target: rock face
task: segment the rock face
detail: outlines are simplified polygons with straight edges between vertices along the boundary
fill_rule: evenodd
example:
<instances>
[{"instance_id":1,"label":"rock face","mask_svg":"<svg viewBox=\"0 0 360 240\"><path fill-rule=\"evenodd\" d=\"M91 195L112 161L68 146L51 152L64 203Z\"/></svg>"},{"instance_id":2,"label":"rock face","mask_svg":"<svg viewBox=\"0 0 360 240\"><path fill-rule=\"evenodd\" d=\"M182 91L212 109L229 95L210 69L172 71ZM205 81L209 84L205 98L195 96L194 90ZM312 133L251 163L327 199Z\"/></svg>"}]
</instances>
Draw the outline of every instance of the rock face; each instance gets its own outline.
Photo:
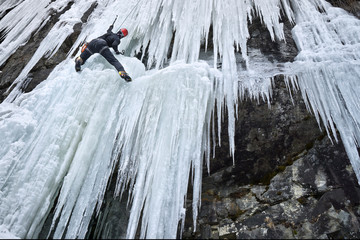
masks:
<instances>
[{"instance_id":1,"label":"rock face","mask_svg":"<svg viewBox=\"0 0 360 240\"><path fill-rule=\"evenodd\" d=\"M254 101L247 99L239 103L239 114L235 131L235 158L230 157L227 139L226 120L222 125L222 136L221 147L216 148L216 153L210 164L210 176L204 168L201 205L195 231L192 223L191 204L187 205L187 217L183 238L219 239L230 238L244 239L281 238L360 238L360 188L342 143L332 142L323 128L321 129L313 116L306 108L300 93L287 90L282 76L278 75L275 80L270 108L267 103ZM272 42L268 33L261 25L259 19L255 19L249 29L251 36L248 42L249 47L259 49L269 61L285 62L292 61L297 54L297 49L291 37L291 26L288 22L284 23L286 42Z\"/></svg>"},{"instance_id":2,"label":"rock face","mask_svg":"<svg viewBox=\"0 0 360 240\"><path fill-rule=\"evenodd\" d=\"M360 238L360 188L341 141L333 144L326 134L320 130L316 120L307 110L300 94L293 91L294 105L283 81L280 77L275 82L273 97L270 109L266 103L253 101L242 101L239 106L239 117L236 124L236 138L235 166L229 153L225 129L221 148L217 147L215 156L210 162L210 176L204 168L201 207L194 232L191 209L191 191L189 191L186 225L182 237L187 238L211 239L230 238ZM101 216L95 220L89 237L112 238L124 237L124 231L119 231L119 226L124 227L126 216L130 213L126 210L126 200L119 203L117 199L112 198L114 184L106 194Z\"/></svg>"},{"instance_id":3,"label":"rock face","mask_svg":"<svg viewBox=\"0 0 360 240\"><path fill-rule=\"evenodd\" d=\"M314 118L308 112L298 93L293 96L295 105L291 103L288 90L282 85L282 81L276 81L276 86L274 92L274 98L271 102L271 110L264 104L256 104L256 102L241 102L239 110L240 117L236 125L236 147L235 166L232 162L232 158L223 158L220 149L211 163L211 174L203 178L201 207L195 234L193 230L191 216L191 205L188 206L187 225L183 237L188 238L327 238L360 238L360 188L345 151L341 143L332 144L330 140L319 128Z\"/></svg>"}]
</instances>

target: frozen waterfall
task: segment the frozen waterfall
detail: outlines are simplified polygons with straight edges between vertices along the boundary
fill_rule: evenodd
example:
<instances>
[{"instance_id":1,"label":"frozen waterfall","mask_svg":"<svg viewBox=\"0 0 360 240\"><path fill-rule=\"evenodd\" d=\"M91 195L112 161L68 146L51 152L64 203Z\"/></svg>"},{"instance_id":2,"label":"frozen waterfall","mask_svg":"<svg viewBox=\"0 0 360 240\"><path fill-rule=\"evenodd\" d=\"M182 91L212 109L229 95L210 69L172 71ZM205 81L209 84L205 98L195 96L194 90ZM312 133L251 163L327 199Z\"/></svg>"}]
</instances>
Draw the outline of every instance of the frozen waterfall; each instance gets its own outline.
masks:
<instances>
[{"instance_id":1,"label":"frozen waterfall","mask_svg":"<svg viewBox=\"0 0 360 240\"><path fill-rule=\"evenodd\" d=\"M120 0L75 1L65 0L38 0L35 6L31 0L9 0L0 4L0 32L6 34L0 45L0 66L22 45L26 44L32 34L42 28L49 20L54 12L64 11L15 81L8 97L0 106L0 237L36 238L41 230L48 214L55 207L51 230L54 238L85 238L93 212L99 213L109 179L118 170L117 195L129 190L128 204L131 211L126 238L135 238L139 226L141 238L176 238L179 224L183 226L185 219L185 203L189 184L193 184L193 218L196 219L200 201L203 161L208 162L211 152L211 135L216 134L220 137L221 129L216 133L210 128L215 110L220 117L227 110L230 153L234 153L234 134L237 102L245 96L270 102L272 78L283 73L289 89L301 91L309 111L313 112L319 124L324 126L330 138L336 140L338 130L358 179L360 179L360 160L357 148L360 138L360 20L341 9L333 7L324 0L196 0ZM77 53L79 44L103 34L119 12L121 14L114 28L125 27L129 29L129 36L123 39L119 49L124 49L127 56L117 56L134 81L125 83L104 59L95 55L86 62L81 73L75 72L72 54ZM250 37L248 27L255 16L259 16L273 40L284 41L283 16L294 24L292 35L300 51L295 61L281 66L256 57L247 50L247 41ZM96 2L97 4L65 60L55 68L46 80L30 93L21 93L21 86L26 85L27 75L42 57L51 57L71 33L75 24L81 22L81 16ZM212 31L213 52L205 55L200 49L202 45L208 46L210 27ZM133 55L148 47L146 66Z\"/></svg>"}]
</instances>

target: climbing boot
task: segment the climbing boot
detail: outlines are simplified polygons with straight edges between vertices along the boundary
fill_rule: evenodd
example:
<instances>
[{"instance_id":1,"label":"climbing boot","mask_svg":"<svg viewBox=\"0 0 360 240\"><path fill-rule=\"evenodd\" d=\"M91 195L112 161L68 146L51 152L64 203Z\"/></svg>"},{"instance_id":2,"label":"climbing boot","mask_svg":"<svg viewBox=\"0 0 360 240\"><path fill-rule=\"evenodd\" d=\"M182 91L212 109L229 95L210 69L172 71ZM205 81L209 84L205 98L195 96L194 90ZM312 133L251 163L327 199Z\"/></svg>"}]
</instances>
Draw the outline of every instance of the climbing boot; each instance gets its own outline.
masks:
<instances>
[{"instance_id":1,"label":"climbing boot","mask_svg":"<svg viewBox=\"0 0 360 240\"><path fill-rule=\"evenodd\" d=\"M77 72L81 71L81 67L82 61L81 57L77 57L75 60L75 69Z\"/></svg>"},{"instance_id":2,"label":"climbing boot","mask_svg":"<svg viewBox=\"0 0 360 240\"><path fill-rule=\"evenodd\" d=\"M124 71L119 71L119 73L120 77L124 79L125 81L130 82L132 81L131 77Z\"/></svg>"}]
</instances>

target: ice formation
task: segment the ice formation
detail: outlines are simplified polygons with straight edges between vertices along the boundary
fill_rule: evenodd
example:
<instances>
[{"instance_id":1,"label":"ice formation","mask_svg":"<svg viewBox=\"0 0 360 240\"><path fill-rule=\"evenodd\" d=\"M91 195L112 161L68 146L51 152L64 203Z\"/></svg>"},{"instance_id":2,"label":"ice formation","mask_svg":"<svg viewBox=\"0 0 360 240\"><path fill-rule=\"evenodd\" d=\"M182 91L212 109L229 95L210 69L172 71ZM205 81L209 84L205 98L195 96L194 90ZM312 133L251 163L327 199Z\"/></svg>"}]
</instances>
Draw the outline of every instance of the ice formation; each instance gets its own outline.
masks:
<instances>
[{"instance_id":1,"label":"ice formation","mask_svg":"<svg viewBox=\"0 0 360 240\"><path fill-rule=\"evenodd\" d=\"M295 65L300 69L294 70L298 80L293 79L299 87L308 107L312 109L319 123L321 120L328 134L337 140L336 126L358 179L360 182L360 160L357 148L360 141L360 81L360 21L339 8L334 8L329 4L321 1L316 5L310 1L297 1L293 4L296 12L296 25L293 30L293 35L300 52L296 59ZM318 7L327 13L326 14L319 12Z\"/></svg>"},{"instance_id":2,"label":"ice formation","mask_svg":"<svg viewBox=\"0 0 360 240\"><path fill-rule=\"evenodd\" d=\"M93 212L99 212L108 181L118 166L117 194L130 190L129 206L131 211L126 238L135 238L137 227L141 226L140 238L176 238L179 224L185 220L185 202L190 176L193 183L193 218L196 219L200 196L203 158L210 159L210 123L216 102L216 112L222 116L225 106L228 111L230 153L234 152L234 133L237 101L245 95L267 101L271 99L271 81L276 74L285 74L288 86L302 93L309 110L313 111L319 123L336 139L335 124L359 180L360 178L358 144L360 137L359 95L360 87L360 21L343 10L333 7L324 0L235 0L212 1L140 0L125 1L103 0L94 1L38 0L36 6L29 0L22 1L10 0L0 4L0 32L6 33L0 45L0 64L4 63L16 49L27 42L33 33L45 25L53 12L63 12L15 82L9 97L0 105L0 230L2 235L29 238L37 237L51 208L56 205L52 227L54 238L84 238ZM102 34L120 12L115 28L124 27L129 29L129 36L123 40L120 46L130 56L148 45L147 68L135 57L118 57L134 80L131 84L126 84L105 60L95 55L85 64L81 74L75 72L72 55L83 40L89 40ZM278 69L274 64L260 60L261 64L247 51L248 25L257 14L273 39L284 40L282 13L294 24L293 36L300 51L295 62L286 64L283 69ZM97 6L84 26L67 59L56 67L47 79L31 92L23 95L20 90L28 73L43 56L50 57L73 31L73 27L95 1ZM201 55L200 46L207 43L210 27L212 27L214 48L211 54ZM240 56L245 62L245 67L236 62ZM221 61L221 70L217 67Z\"/></svg>"}]
</instances>

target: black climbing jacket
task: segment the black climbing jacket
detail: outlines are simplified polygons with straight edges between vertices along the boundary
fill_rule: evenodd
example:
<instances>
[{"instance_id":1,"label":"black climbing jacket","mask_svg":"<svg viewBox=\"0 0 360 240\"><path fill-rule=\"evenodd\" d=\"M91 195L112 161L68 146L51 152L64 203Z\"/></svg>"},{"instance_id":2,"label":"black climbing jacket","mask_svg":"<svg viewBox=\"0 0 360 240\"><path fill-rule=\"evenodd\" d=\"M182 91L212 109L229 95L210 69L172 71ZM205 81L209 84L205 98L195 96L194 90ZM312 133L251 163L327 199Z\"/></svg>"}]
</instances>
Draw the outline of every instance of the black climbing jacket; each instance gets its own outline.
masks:
<instances>
[{"instance_id":1,"label":"black climbing jacket","mask_svg":"<svg viewBox=\"0 0 360 240\"><path fill-rule=\"evenodd\" d=\"M112 47L117 54L119 53L118 48L119 43L120 45L120 38L117 34L112 32L113 26L112 24L107 31L107 33L99 37L99 38L103 39L107 42L107 46Z\"/></svg>"},{"instance_id":2,"label":"black climbing jacket","mask_svg":"<svg viewBox=\"0 0 360 240\"><path fill-rule=\"evenodd\" d=\"M116 34L112 32L113 26L110 26L108 30L107 29L107 33L91 41L90 42L85 50L81 53L80 57L83 59L83 65L86 61L92 54L97 53L101 54L105 59L117 69L117 71L125 71L123 66L122 65L114 56L109 49L109 47L112 47L117 54L119 54L118 47L118 46L120 42L120 37Z\"/></svg>"}]
</instances>

